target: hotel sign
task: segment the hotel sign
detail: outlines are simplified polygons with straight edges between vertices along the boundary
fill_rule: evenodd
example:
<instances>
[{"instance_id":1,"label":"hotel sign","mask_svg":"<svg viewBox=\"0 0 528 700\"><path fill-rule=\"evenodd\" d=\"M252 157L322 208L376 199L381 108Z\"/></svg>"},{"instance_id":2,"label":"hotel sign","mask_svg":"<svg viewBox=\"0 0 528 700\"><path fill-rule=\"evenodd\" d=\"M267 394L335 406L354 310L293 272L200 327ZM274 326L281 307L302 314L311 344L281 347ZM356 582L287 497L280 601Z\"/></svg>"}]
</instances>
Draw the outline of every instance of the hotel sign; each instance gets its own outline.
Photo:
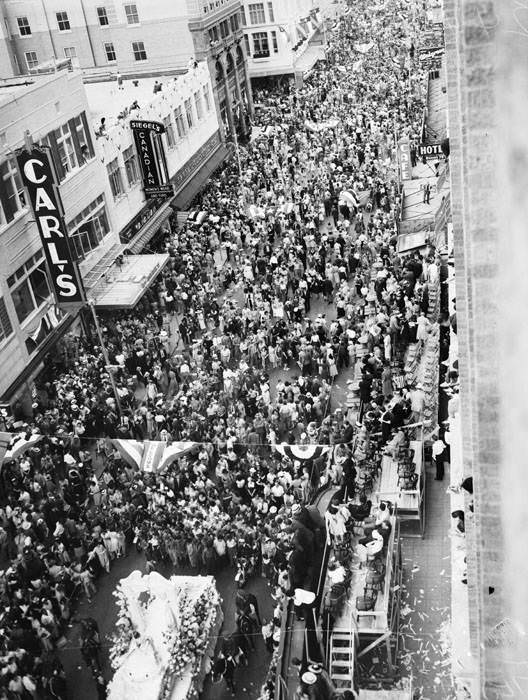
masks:
<instances>
[{"instance_id":1,"label":"hotel sign","mask_svg":"<svg viewBox=\"0 0 528 700\"><path fill-rule=\"evenodd\" d=\"M25 150L18 153L17 161L23 183L27 190L40 236L46 259L51 283L58 306L63 308L83 304L85 300L84 288L80 279L77 264L71 252L68 233L64 220L60 199L49 154L46 150L34 147L31 151Z\"/></svg>"},{"instance_id":2,"label":"hotel sign","mask_svg":"<svg viewBox=\"0 0 528 700\"><path fill-rule=\"evenodd\" d=\"M140 120L131 120L130 125L132 129L143 178L143 189L147 198L157 197L161 195L170 195L174 191L169 181L168 171L164 147L161 136L165 131L164 125L160 122Z\"/></svg>"},{"instance_id":3,"label":"hotel sign","mask_svg":"<svg viewBox=\"0 0 528 700\"><path fill-rule=\"evenodd\" d=\"M425 157L429 159L443 158L444 156L441 143L435 143L431 144L420 144L418 147L418 153L419 157Z\"/></svg>"}]
</instances>

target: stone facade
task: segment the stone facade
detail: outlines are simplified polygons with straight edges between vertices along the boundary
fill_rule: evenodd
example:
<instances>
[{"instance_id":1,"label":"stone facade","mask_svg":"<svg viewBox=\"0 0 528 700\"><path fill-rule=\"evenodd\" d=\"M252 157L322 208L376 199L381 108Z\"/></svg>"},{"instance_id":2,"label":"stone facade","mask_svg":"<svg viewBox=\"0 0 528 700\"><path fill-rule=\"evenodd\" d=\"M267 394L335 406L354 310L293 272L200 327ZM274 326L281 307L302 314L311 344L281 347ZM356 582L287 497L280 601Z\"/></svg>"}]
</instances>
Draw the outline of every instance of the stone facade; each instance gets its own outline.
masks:
<instances>
[{"instance_id":1,"label":"stone facade","mask_svg":"<svg viewBox=\"0 0 528 700\"><path fill-rule=\"evenodd\" d=\"M490 1L444 0L452 209L455 257L462 433L464 473L474 479L474 517L466 517L467 560L471 647L477 670L476 684L482 698L528 697L521 680L528 675L522 646L526 592L515 591L520 572L514 568L520 556L519 541L515 541L515 552L510 551L513 532L524 540L525 522L519 516L515 530L511 494L525 485L518 467L514 475L512 465L524 458L512 448L512 431L506 416L509 410L513 421L522 411L512 376L509 386L500 378L511 370L511 349L504 340L520 345L505 317L514 298L500 293L506 279L512 296L519 283L502 252L506 241L511 259L512 249L504 217L509 215L514 199L511 195L511 163L505 163L504 138L516 141L505 102L526 101L527 36L514 38L515 26L520 34L522 29L514 4ZM526 226L521 247L515 249L516 266L526 262ZM511 81L513 66L519 65L525 83ZM526 182L526 137L520 172ZM515 373L524 374L523 363L515 365ZM526 505L521 503L518 510L526 516ZM506 57L517 51L515 62Z\"/></svg>"}]
</instances>

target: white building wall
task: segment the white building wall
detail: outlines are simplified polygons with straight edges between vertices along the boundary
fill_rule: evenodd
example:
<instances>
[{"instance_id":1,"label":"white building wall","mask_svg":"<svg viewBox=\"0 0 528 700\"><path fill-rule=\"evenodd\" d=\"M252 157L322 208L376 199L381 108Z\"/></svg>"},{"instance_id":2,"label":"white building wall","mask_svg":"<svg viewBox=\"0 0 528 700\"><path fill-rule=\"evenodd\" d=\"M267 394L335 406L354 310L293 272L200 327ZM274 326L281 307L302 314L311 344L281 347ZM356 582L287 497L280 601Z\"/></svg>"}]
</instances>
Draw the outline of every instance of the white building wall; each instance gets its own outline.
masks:
<instances>
[{"instance_id":1,"label":"white building wall","mask_svg":"<svg viewBox=\"0 0 528 700\"><path fill-rule=\"evenodd\" d=\"M138 0L134 3L126 3L115 0L66 0L3 0L2 6L22 74L27 72L25 53L35 51L40 63L65 58L65 51L73 47L77 56L77 65L90 73L109 73L138 74L163 71L177 71L185 68L193 51L193 42L188 26L187 4L185 0ZM147 56L147 60L135 60L132 42L143 42ZM129 23L125 10L125 4L136 4L139 23ZM16 17L27 17L31 30L31 36L21 36ZM70 29L65 31L60 30L57 19L57 12L67 11ZM113 44L117 60L108 60L105 44ZM97 11L99 7L105 7L108 24L101 24ZM0 55L0 77L5 71L4 61Z\"/></svg>"},{"instance_id":2,"label":"white building wall","mask_svg":"<svg viewBox=\"0 0 528 700\"><path fill-rule=\"evenodd\" d=\"M212 96L212 85L206 62L201 62L197 68L177 77L161 81L163 87L162 92L152 95L148 103L139 97L140 110L135 110L116 125L108 129L105 135L97 139L96 146L105 168L111 162L117 158L121 171L121 178L125 187L125 193L113 201L111 207L112 229L120 232L147 203L140 182L129 188L127 181L123 157L123 152L134 143L132 131L129 127L129 120L138 118L163 122L169 116L176 142L172 149L168 145L167 135L163 136L169 174L172 179L181 168L220 128ZM180 106L185 117L185 102L191 100L195 125L182 137L178 136L174 112ZM198 90L203 95L204 86L208 86L210 96L210 108L207 112L205 101L202 96L203 117L198 119L195 108L194 95Z\"/></svg>"}]
</instances>

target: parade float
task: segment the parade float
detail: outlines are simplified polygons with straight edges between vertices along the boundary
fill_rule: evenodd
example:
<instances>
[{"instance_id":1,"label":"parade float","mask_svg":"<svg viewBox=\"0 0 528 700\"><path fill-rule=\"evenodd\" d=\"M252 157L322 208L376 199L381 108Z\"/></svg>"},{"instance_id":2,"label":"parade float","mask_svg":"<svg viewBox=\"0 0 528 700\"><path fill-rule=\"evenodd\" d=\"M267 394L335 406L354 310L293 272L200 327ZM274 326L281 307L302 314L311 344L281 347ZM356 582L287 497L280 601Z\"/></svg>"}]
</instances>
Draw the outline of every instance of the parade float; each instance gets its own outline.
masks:
<instances>
[{"instance_id":1,"label":"parade float","mask_svg":"<svg viewBox=\"0 0 528 700\"><path fill-rule=\"evenodd\" d=\"M110 660L115 672L108 689L108 700L192 700L198 697L209 669L223 618L219 596L212 576L172 576L169 580L155 572L145 575L135 571L119 583L115 592L119 612L110 652Z\"/></svg>"}]
</instances>

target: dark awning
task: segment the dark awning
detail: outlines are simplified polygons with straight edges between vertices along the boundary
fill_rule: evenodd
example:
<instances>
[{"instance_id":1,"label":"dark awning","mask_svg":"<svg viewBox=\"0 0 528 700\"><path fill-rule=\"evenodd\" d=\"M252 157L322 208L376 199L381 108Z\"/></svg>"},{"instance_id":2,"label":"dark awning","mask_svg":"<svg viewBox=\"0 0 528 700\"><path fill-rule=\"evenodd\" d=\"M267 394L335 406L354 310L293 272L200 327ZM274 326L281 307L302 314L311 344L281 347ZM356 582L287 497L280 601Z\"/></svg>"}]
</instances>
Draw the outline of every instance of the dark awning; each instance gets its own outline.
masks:
<instances>
[{"instance_id":1,"label":"dark awning","mask_svg":"<svg viewBox=\"0 0 528 700\"><path fill-rule=\"evenodd\" d=\"M159 210L155 215L125 247L133 254L136 254L141 252L153 237L154 235L173 212L173 210L168 201Z\"/></svg>"}]
</instances>

